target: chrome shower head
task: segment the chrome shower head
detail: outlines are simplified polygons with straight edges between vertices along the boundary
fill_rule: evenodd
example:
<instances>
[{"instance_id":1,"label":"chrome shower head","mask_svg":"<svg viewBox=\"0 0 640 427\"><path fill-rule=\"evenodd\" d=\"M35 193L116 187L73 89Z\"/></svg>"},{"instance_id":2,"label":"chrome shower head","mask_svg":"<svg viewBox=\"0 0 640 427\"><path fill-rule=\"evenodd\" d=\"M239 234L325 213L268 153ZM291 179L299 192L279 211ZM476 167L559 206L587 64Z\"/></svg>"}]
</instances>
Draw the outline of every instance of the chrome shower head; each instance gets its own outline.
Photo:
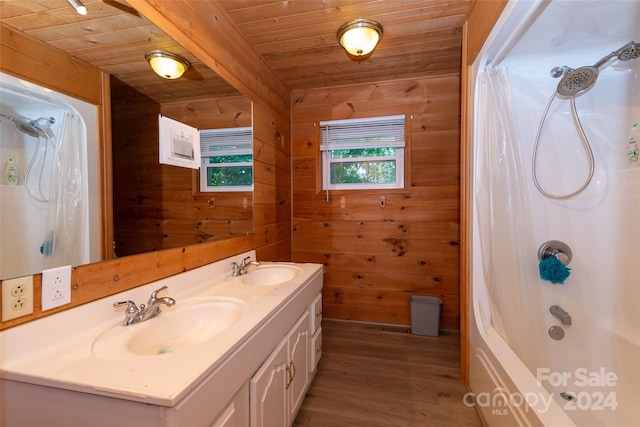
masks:
<instances>
[{"instance_id":1,"label":"chrome shower head","mask_svg":"<svg viewBox=\"0 0 640 427\"><path fill-rule=\"evenodd\" d=\"M627 61L638 58L640 55L640 48L634 41L630 41L630 42L613 52L604 57L594 64L594 68L599 68L615 57L622 61Z\"/></svg>"},{"instance_id":2,"label":"chrome shower head","mask_svg":"<svg viewBox=\"0 0 640 427\"><path fill-rule=\"evenodd\" d=\"M17 129L26 134L33 137L37 138L41 135L40 134L39 130L34 126L32 122L16 122L16 125Z\"/></svg>"},{"instance_id":3,"label":"chrome shower head","mask_svg":"<svg viewBox=\"0 0 640 427\"><path fill-rule=\"evenodd\" d=\"M42 117L35 120L30 120L24 117L18 118L10 116L4 114L0 114L0 117L8 119L14 122L18 130L34 138L43 137L47 139L51 139L50 128L51 124L55 123L55 119L53 117L45 118L47 117Z\"/></svg>"},{"instance_id":4,"label":"chrome shower head","mask_svg":"<svg viewBox=\"0 0 640 427\"><path fill-rule=\"evenodd\" d=\"M640 57L640 47L633 40L626 45L621 48L617 51L617 56L619 60L624 61L628 61Z\"/></svg>"},{"instance_id":5,"label":"chrome shower head","mask_svg":"<svg viewBox=\"0 0 640 427\"><path fill-rule=\"evenodd\" d=\"M598 77L599 73L598 69L596 67L588 66L584 66L567 72L558 84L557 89L558 94L565 96L574 96L582 93L593 86Z\"/></svg>"},{"instance_id":6,"label":"chrome shower head","mask_svg":"<svg viewBox=\"0 0 640 427\"><path fill-rule=\"evenodd\" d=\"M628 61L640 57L640 47L633 40L601 59L592 66L584 66L574 70L566 66L556 67L551 70L551 77L563 77L557 86L557 94L569 97L581 94L592 87L595 83L599 74L599 68L615 57L622 61Z\"/></svg>"}]
</instances>

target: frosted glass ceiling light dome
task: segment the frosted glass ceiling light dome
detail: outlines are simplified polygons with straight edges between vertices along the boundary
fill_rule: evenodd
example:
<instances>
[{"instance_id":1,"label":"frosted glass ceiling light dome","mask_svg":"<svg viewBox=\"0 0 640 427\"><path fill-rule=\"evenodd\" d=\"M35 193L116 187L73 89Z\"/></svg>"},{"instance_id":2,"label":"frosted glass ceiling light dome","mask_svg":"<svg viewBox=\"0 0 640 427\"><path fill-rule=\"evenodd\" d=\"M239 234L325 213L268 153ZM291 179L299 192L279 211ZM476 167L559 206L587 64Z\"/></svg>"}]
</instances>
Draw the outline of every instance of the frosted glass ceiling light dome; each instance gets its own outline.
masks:
<instances>
[{"instance_id":1,"label":"frosted glass ceiling light dome","mask_svg":"<svg viewBox=\"0 0 640 427\"><path fill-rule=\"evenodd\" d=\"M67 1L74 9L79 15L87 15L87 9L82 3L80 0L67 0Z\"/></svg>"},{"instance_id":2,"label":"frosted glass ceiling light dome","mask_svg":"<svg viewBox=\"0 0 640 427\"><path fill-rule=\"evenodd\" d=\"M145 58L149 63L154 71L163 78L170 79L176 79L182 76L184 72L188 70L190 66L189 62L185 59L173 53L156 50L157 51L152 51L145 54Z\"/></svg>"},{"instance_id":3,"label":"frosted glass ceiling light dome","mask_svg":"<svg viewBox=\"0 0 640 427\"><path fill-rule=\"evenodd\" d=\"M373 52L383 34L383 28L379 23L371 20L363 19L356 19L345 24L339 29L337 35L340 45L346 50L348 54L354 57L365 57Z\"/></svg>"}]
</instances>

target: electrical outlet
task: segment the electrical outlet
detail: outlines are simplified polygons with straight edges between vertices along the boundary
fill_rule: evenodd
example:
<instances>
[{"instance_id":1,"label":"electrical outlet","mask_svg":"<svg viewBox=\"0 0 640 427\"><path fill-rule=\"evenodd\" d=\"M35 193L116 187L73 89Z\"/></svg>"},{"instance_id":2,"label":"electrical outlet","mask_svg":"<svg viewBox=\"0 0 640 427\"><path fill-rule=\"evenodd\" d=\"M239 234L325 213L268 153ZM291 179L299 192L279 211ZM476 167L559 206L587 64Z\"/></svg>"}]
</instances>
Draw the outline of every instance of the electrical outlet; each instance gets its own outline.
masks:
<instances>
[{"instance_id":1,"label":"electrical outlet","mask_svg":"<svg viewBox=\"0 0 640 427\"><path fill-rule=\"evenodd\" d=\"M33 313L33 276L25 276L17 278L2 281L2 321L7 321L19 317Z\"/></svg>"},{"instance_id":2,"label":"electrical outlet","mask_svg":"<svg viewBox=\"0 0 640 427\"><path fill-rule=\"evenodd\" d=\"M44 311L64 305L71 302L71 266L63 266L42 271L42 311Z\"/></svg>"}]
</instances>

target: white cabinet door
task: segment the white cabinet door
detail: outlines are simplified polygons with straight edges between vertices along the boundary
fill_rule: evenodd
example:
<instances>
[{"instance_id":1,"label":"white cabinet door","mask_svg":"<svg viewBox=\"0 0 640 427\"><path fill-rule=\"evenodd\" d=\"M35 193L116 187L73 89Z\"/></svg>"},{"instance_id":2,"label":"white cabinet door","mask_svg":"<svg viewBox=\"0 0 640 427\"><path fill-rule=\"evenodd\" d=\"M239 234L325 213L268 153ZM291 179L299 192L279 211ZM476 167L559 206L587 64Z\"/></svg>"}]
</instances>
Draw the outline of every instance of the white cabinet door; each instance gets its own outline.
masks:
<instances>
[{"instance_id":1,"label":"white cabinet door","mask_svg":"<svg viewBox=\"0 0 640 427\"><path fill-rule=\"evenodd\" d=\"M287 343L285 338L275 349L250 381L250 427L287 427L289 421L287 405L287 385L289 381L289 361Z\"/></svg>"},{"instance_id":2,"label":"white cabinet door","mask_svg":"<svg viewBox=\"0 0 640 427\"><path fill-rule=\"evenodd\" d=\"M249 386L246 382L241 389L236 395L229 405L225 409L222 414L217 417L214 421L210 422L209 427L249 427ZM189 424L193 426L198 424Z\"/></svg>"},{"instance_id":3,"label":"white cabinet door","mask_svg":"<svg viewBox=\"0 0 640 427\"><path fill-rule=\"evenodd\" d=\"M292 376L289 387L289 419L292 422L305 396L309 381L310 369L309 365L310 359L309 350L310 346L309 325L309 313L305 312L292 329L288 335L290 363L290 368Z\"/></svg>"},{"instance_id":4,"label":"white cabinet door","mask_svg":"<svg viewBox=\"0 0 640 427\"><path fill-rule=\"evenodd\" d=\"M234 427L238 424L236 423L238 415L235 405L232 402L225 410L222 415L220 415L209 427Z\"/></svg>"},{"instance_id":5,"label":"white cabinet door","mask_svg":"<svg viewBox=\"0 0 640 427\"><path fill-rule=\"evenodd\" d=\"M310 381L310 353L309 313L307 309L252 378L250 382L250 427L286 427L291 425L304 398Z\"/></svg>"}]
</instances>

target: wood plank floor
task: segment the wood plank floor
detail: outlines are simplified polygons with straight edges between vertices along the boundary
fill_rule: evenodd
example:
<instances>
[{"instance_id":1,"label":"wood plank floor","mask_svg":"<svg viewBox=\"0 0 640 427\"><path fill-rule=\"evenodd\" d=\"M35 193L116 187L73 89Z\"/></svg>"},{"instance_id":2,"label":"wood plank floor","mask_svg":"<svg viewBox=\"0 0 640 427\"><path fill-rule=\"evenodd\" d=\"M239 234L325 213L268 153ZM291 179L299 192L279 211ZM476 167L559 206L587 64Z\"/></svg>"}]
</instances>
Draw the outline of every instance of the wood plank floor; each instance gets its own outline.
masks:
<instances>
[{"instance_id":1,"label":"wood plank floor","mask_svg":"<svg viewBox=\"0 0 640 427\"><path fill-rule=\"evenodd\" d=\"M381 427L482 426L474 409L463 405L463 396L467 391L459 372L459 336L454 333L446 333L438 337L426 337L393 331L374 325L324 320L322 324L323 334L323 352L316 375L294 423L294 427Z\"/></svg>"}]
</instances>

